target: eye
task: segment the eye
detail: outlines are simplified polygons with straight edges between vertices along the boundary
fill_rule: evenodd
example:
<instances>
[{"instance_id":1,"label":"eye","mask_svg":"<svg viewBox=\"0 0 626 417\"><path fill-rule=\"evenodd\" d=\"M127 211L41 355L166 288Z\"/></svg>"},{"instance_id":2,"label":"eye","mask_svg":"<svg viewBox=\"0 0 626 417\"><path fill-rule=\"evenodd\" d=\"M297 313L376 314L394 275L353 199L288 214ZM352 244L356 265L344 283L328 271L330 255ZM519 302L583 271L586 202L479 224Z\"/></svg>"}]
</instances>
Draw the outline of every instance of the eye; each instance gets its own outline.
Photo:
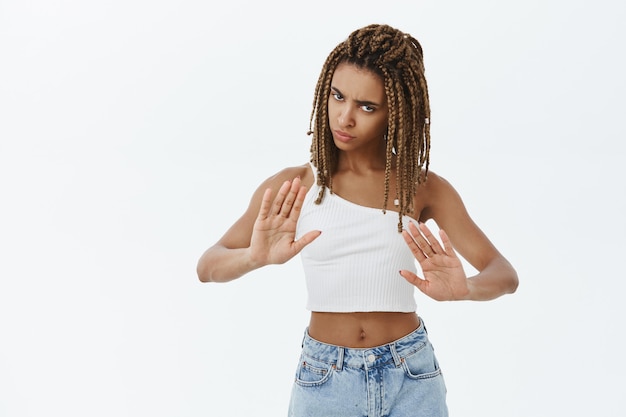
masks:
<instances>
[{"instance_id":1,"label":"eye","mask_svg":"<svg viewBox=\"0 0 626 417\"><path fill-rule=\"evenodd\" d=\"M332 92L331 95L334 99L338 101L342 101L343 100L343 96L340 93L336 92Z\"/></svg>"},{"instance_id":2,"label":"eye","mask_svg":"<svg viewBox=\"0 0 626 417\"><path fill-rule=\"evenodd\" d=\"M366 112L370 113L376 110L375 109L374 107L368 105L364 105L360 107Z\"/></svg>"}]
</instances>

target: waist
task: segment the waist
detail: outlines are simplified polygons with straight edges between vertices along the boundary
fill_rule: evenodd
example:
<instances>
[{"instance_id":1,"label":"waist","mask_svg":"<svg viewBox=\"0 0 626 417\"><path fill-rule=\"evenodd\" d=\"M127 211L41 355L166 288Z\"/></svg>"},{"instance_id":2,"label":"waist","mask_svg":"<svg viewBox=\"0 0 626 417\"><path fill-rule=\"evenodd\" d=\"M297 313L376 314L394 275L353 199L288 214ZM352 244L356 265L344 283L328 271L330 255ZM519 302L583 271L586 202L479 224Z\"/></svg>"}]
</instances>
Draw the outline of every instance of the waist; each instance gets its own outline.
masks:
<instances>
[{"instance_id":1,"label":"waist","mask_svg":"<svg viewBox=\"0 0 626 417\"><path fill-rule=\"evenodd\" d=\"M395 341L420 328L422 322L416 313L386 312L362 312L346 313L312 312L307 334L312 338L322 343L339 346L355 348L365 348L383 345Z\"/></svg>"},{"instance_id":2,"label":"waist","mask_svg":"<svg viewBox=\"0 0 626 417\"><path fill-rule=\"evenodd\" d=\"M341 363L344 367L361 368L367 367L370 368L382 366L398 366L404 357L406 357L418 351L429 343L428 336L425 327L420 320L418 327L412 331L397 339L390 342L375 346L367 347L346 347L322 342L312 337L307 329L303 341L303 356L327 363Z\"/></svg>"}]
</instances>

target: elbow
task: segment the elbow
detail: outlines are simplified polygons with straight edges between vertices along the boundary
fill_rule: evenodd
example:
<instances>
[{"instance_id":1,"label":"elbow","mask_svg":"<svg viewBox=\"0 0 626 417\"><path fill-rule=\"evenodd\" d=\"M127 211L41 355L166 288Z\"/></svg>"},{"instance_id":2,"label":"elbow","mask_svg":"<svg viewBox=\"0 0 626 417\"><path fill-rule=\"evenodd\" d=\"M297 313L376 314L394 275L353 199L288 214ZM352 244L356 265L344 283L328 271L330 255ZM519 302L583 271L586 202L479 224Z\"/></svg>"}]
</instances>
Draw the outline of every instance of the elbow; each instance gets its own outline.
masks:
<instances>
[{"instance_id":1,"label":"elbow","mask_svg":"<svg viewBox=\"0 0 626 417\"><path fill-rule=\"evenodd\" d=\"M223 268L220 268L218 264L215 260L210 260L206 257L203 256L198 262L196 269L197 277L201 283L222 283L227 282L233 279L237 278L237 276L232 276L224 274Z\"/></svg>"},{"instance_id":2,"label":"elbow","mask_svg":"<svg viewBox=\"0 0 626 417\"><path fill-rule=\"evenodd\" d=\"M519 281L516 274L515 273L515 277L512 279L511 280L508 293L511 294L515 293L517 290L519 285Z\"/></svg>"},{"instance_id":3,"label":"elbow","mask_svg":"<svg viewBox=\"0 0 626 417\"><path fill-rule=\"evenodd\" d=\"M211 276L205 261L204 261L202 257L198 262L196 269L197 276L200 282L204 283L211 282L212 282Z\"/></svg>"},{"instance_id":4,"label":"elbow","mask_svg":"<svg viewBox=\"0 0 626 417\"><path fill-rule=\"evenodd\" d=\"M519 279L516 271L513 267L509 265L510 269L509 277L507 281L507 293L512 294L516 292L518 288L519 284Z\"/></svg>"},{"instance_id":5,"label":"elbow","mask_svg":"<svg viewBox=\"0 0 626 417\"><path fill-rule=\"evenodd\" d=\"M518 288L519 284L519 280L518 275L515 269L509 261L502 257L493 265L496 266L498 271L497 273L499 284L498 284L500 295L508 294L512 294L516 292Z\"/></svg>"}]
</instances>

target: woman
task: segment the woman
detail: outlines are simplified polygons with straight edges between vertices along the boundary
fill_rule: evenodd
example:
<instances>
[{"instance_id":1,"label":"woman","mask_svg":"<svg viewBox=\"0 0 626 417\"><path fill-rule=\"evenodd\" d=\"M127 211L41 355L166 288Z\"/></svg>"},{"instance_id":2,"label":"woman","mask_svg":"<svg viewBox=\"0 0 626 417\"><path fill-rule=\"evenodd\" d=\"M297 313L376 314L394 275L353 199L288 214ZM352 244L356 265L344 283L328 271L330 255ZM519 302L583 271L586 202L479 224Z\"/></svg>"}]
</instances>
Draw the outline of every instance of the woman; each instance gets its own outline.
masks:
<instances>
[{"instance_id":1,"label":"woman","mask_svg":"<svg viewBox=\"0 0 626 417\"><path fill-rule=\"evenodd\" d=\"M387 25L372 25L356 30L330 53L324 65L316 87L312 120L311 163L287 168L264 181L255 192L245 213L199 260L197 272L202 282L227 282L268 264L280 264L301 253L308 293L307 307L311 312L289 407L289 416L447 416L446 388L424 325L416 311L414 287L436 300L489 300L515 291L519 282L514 269L470 218L459 195L447 181L429 170L430 130L430 108L421 47L415 38ZM479 272L476 276L466 277L456 250ZM439 227L439 241L424 223L431 218Z\"/></svg>"}]
</instances>

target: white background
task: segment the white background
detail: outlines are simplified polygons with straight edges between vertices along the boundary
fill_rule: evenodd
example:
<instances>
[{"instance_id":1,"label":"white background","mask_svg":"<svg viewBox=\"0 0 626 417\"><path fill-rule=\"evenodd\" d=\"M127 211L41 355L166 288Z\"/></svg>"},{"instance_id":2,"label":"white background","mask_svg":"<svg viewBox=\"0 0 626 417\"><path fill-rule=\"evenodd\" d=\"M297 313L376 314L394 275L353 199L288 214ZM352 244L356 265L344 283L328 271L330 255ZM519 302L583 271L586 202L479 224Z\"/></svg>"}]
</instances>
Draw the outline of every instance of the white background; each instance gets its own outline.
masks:
<instances>
[{"instance_id":1,"label":"white background","mask_svg":"<svg viewBox=\"0 0 626 417\"><path fill-rule=\"evenodd\" d=\"M624 30L625 6L619 1L337 1L289 2L285 0L211 2L196 0L0 1L0 416L284 416L307 315L300 259L258 271L230 284L201 284L194 273L197 259L244 210L253 191L263 179L281 169L308 161L308 125L314 86L325 56L354 29L370 23L388 23L416 36L424 48L432 105L432 170L449 179L462 195L473 218L517 268L521 282L517 293L491 302L436 303L416 293L420 314L424 317L444 371L452 416L623 416L626 411L623 377L626 368L622 335L626 209L623 164L626 155Z\"/></svg>"}]
</instances>

